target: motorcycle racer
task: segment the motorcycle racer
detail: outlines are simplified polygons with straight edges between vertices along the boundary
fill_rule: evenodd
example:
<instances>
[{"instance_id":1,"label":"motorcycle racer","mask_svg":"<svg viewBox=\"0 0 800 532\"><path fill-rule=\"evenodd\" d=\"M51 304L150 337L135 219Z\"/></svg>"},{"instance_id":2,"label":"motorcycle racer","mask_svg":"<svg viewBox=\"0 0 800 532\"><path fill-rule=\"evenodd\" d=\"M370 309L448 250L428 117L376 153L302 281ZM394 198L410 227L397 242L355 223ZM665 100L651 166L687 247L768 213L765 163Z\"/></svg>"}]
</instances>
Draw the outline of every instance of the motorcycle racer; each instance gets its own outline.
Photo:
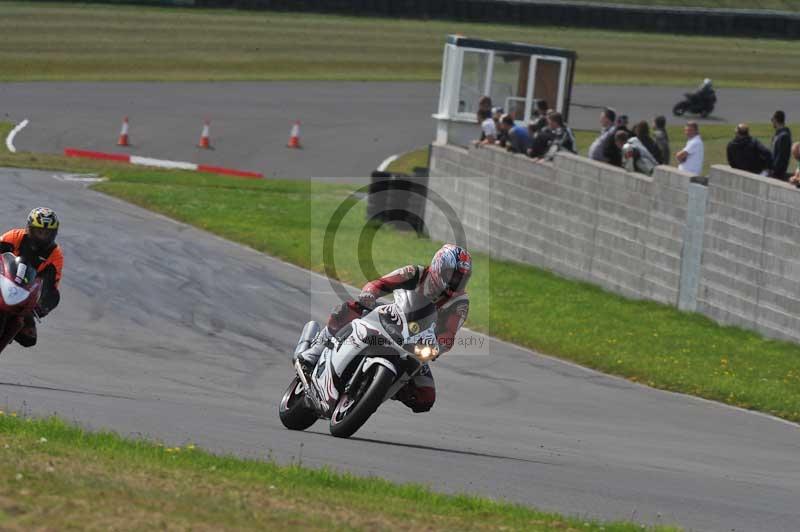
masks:
<instances>
[{"instance_id":1,"label":"motorcycle racer","mask_svg":"<svg viewBox=\"0 0 800 532\"><path fill-rule=\"evenodd\" d=\"M21 257L35 268L43 282L41 296L34 313L41 318L50 313L60 302L59 286L63 265L63 255L60 247L55 242L59 227L59 221L54 210L44 207L37 207L30 211L25 228L12 229L0 236L0 253L10 252ZM33 347L37 341L36 325L33 314L24 317L24 325L15 338L18 343L24 347Z\"/></svg>"},{"instance_id":2,"label":"motorcycle racer","mask_svg":"<svg viewBox=\"0 0 800 532\"><path fill-rule=\"evenodd\" d=\"M462 247L452 244L445 244L434 256L429 266L412 265L404 266L365 285L357 301L348 301L336 307L330 315L326 327L321 330L310 347L298 356L306 368L313 368L329 340L343 327L362 315L362 311L374 309L377 299L397 289L420 290L434 303L437 309L436 332L441 354L453 348L456 334L468 317L469 301L465 289L472 272L472 260L470 254ZM394 396L415 412L425 412L431 409L435 400L435 384L429 367L426 363L417 376Z\"/></svg>"}]
</instances>

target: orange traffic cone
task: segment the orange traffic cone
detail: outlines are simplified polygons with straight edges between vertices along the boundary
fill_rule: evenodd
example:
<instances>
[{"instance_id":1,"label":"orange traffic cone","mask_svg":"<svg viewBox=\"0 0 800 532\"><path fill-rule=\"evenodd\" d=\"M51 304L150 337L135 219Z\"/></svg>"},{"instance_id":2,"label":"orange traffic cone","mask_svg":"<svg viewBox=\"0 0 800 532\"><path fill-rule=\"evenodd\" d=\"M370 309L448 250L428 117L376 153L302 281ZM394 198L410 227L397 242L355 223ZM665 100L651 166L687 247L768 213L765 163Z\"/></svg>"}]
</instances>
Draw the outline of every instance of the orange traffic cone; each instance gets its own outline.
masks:
<instances>
[{"instance_id":1,"label":"orange traffic cone","mask_svg":"<svg viewBox=\"0 0 800 532\"><path fill-rule=\"evenodd\" d=\"M118 141L118 146L129 146L129 138L128 133L129 125L127 116L125 116L122 125Z\"/></svg>"},{"instance_id":2,"label":"orange traffic cone","mask_svg":"<svg viewBox=\"0 0 800 532\"><path fill-rule=\"evenodd\" d=\"M300 141L300 122L296 120L293 126L290 133L290 138L287 147L297 149L301 148Z\"/></svg>"},{"instance_id":3,"label":"orange traffic cone","mask_svg":"<svg viewBox=\"0 0 800 532\"><path fill-rule=\"evenodd\" d=\"M202 131L200 140L198 146L200 148L207 149L211 149L210 142L210 123L207 119L204 123Z\"/></svg>"}]
</instances>

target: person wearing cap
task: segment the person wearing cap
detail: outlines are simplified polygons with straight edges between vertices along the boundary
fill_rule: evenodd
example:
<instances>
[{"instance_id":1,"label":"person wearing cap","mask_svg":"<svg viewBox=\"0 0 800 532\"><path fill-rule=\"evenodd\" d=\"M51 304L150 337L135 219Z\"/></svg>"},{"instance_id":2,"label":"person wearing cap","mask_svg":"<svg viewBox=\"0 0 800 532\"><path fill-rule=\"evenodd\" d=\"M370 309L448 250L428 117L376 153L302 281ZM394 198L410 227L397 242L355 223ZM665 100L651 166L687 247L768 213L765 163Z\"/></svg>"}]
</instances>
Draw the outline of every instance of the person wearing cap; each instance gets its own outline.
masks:
<instances>
[{"instance_id":1,"label":"person wearing cap","mask_svg":"<svg viewBox=\"0 0 800 532\"><path fill-rule=\"evenodd\" d=\"M791 131L785 124L786 119L784 111L780 110L776 110L771 119L772 126L776 130L772 140L772 167L770 176L784 181L788 179L789 174L787 173L790 159L790 154L792 143Z\"/></svg>"}]
</instances>

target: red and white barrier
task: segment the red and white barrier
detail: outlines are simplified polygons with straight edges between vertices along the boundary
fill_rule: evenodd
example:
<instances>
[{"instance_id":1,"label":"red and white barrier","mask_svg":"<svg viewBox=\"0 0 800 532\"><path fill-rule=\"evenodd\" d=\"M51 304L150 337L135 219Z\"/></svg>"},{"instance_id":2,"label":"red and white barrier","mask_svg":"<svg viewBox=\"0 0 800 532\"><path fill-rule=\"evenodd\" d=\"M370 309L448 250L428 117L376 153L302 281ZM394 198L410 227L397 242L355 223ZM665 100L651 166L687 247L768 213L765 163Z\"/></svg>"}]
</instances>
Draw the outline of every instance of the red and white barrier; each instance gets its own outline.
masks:
<instances>
[{"instance_id":1,"label":"red and white barrier","mask_svg":"<svg viewBox=\"0 0 800 532\"><path fill-rule=\"evenodd\" d=\"M90 151L72 148L65 148L64 155L68 157L88 158L99 160L106 160L160 168L177 169L210 173L248 178L264 178L263 174L254 172L194 163L166 160L132 155Z\"/></svg>"}]
</instances>

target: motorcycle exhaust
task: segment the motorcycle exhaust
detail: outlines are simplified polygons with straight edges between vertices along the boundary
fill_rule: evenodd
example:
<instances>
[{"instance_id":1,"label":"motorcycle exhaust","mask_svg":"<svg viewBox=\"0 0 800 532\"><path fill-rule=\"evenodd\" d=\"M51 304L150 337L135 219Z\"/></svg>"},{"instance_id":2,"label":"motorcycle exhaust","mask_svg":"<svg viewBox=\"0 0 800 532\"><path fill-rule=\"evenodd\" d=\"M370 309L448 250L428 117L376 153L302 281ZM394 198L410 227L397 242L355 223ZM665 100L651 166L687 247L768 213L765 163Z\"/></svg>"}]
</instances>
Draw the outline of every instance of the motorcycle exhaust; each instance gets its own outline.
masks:
<instances>
[{"instance_id":1,"label":"motorcycle exhaust","mask_svg":"<svg viewBox=\"0 0 800 532\"><path fill-rule=\"evenodd\" d=\"M302 352L310 347L311 343L320 331L320 327L318 323L312 320L307 323L304 327L301 334L294 352L294 356L293 359Z\"/></svg>"}]
</instances>

